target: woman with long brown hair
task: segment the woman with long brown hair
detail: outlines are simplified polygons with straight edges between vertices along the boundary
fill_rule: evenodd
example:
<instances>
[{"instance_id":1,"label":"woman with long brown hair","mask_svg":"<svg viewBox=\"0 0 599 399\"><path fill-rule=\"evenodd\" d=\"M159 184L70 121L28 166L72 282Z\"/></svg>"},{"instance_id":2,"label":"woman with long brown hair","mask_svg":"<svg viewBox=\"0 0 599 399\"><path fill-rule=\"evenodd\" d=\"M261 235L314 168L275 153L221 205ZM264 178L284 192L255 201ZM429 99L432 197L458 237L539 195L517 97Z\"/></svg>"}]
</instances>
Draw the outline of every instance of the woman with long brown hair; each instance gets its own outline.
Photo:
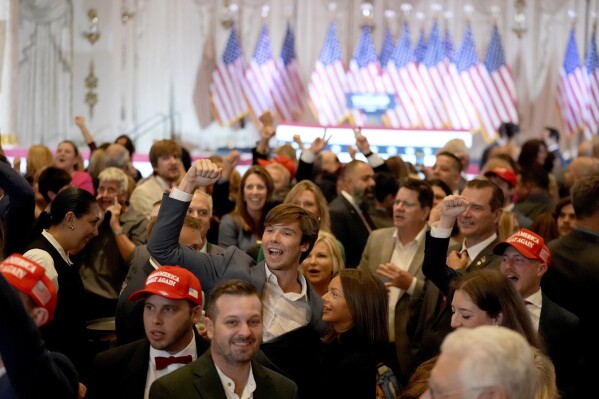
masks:
<instances>
[{"instance_id":1,"label":"woman with long brown hair","mask_svg":"<svg viewBox=\"0 0 599 399\"><path fill-rule=\"evenodd\" d=\"M264 221L270 207L269 202L273 192L274 188L272 179L268 172L261 166L253 166L246 171L241 180L240 191L236 201L236 207L232 212L223 216L219 226L218 245L225 247L232 246L236 246L245 251L250 251L257 250L257 245L261 243L262 237L264 230Z\"/></svg>"},{"instance_id":2,"label":"woman with long brown hair","mask_svg":"<svg viewBox=\"0 0 599 399\"><path fill-rule=\"evenodd\" d=\"M358 269L342 269L329 285L329 290L323 297L323 314L322 319L330 325L330 332L324 337L323 352L323 371L321 375L322 397L357 398L375 398L377 385L377 363L386 357L385 350L388 346L388 297L385 285L369 271Z\"/></svg>"}]
</instances>

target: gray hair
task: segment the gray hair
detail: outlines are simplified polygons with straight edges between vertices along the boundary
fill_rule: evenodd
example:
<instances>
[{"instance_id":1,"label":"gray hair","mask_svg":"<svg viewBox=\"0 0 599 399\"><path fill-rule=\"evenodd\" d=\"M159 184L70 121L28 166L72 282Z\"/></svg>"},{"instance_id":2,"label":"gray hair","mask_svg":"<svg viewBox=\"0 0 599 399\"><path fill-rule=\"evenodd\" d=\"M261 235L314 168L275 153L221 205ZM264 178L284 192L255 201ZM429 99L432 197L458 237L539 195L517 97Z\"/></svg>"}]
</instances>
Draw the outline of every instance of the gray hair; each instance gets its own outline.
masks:
<instances>
[{"instance_id":1,"label":"gray hair","mask_svg":"<svg viewBox=\"0 0 599 399\"><path fill-rule=\"evenodd\" d=\"M107 148L104 153L104 163L105 167L116 167L122 169L126 168L131 159L129 152L123 145L119 144L110 144Z\"/></svg>"},{"instance_id":2,"label":"gray hair","mask_svg":"<svg viewBox=\"0 0 599 399\"><path fill-rule=\"evenodd\" d=\"M100 183L108 181L114 181L119 183L119 188L121 193L127 193L129 183L129 179L126 173L122 170L118 168L114 167L109 167L101 172L98 177Z\"/></svg>"},{"instance_id":3,"label":"gray hair","mask_svg":"<svg viewBox=\"0 0 599 399\"><path fill-rule=\"evenodd\" d=\"M533 399L537 388L537 378L533 361L533 353L530 346L522 335L512 330L498 326L482 326L472 329L464 328L458 329L447 336L441 347L441 353L450 356L458 356L461 360L457 373L463 388L494 387L504 390L509 398L528 399Z\"/></svg>"},{"instance_id":4,"label":"gray hair","mask_svg":"<svg viewBox=\"0 0 599 399\"><path fill-rule=\"evenodd\" d=\"M194 193L193 195L196 196L196 195L205 199L208 204L210 217L212 217L213 211L213 199L211 195L200 189L197 189Z\"/></svg>"}]
</instances>

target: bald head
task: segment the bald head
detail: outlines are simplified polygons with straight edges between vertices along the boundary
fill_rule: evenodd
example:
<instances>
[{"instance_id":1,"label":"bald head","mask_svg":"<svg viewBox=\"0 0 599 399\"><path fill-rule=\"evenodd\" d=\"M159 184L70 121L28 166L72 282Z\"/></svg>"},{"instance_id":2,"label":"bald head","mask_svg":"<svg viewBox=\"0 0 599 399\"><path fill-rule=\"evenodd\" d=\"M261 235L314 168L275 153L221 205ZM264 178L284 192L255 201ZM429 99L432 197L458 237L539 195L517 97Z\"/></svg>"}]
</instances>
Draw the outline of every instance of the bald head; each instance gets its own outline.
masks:
<instances>
[{"instance_id":1,"label":"bald head","mask_svg":"<svg viewBox=\"0 0 599 399\"><path fill-rule=\"evenodd\" d=\"M565 174L565 182L567 187L571 188L576 181L584 177L589 176L595 175L599 174L599 159L594 158L585 156L583 156L575 159L571 162Z\"/></svg>"}]
</instances>

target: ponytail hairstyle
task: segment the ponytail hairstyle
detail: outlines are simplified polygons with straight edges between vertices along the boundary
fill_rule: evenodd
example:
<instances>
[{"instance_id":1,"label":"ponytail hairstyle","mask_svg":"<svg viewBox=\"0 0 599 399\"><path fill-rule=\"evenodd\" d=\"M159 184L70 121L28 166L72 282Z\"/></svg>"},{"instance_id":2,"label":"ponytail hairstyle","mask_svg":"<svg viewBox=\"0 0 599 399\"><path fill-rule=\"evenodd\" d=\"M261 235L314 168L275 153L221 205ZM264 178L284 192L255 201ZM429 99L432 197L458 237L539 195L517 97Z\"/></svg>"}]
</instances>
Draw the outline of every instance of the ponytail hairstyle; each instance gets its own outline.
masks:
<instances>
[{"instance_id":1,"label":"ponytail hairstyle","mask_svg":"<svg viewBox=\"0 0 599 399\"><path fill-rule=\"evenodd\" d=\"M68 212L73 212L76 217L78 218L89 212L92 205L96 203L96 199L92 194L85 190L78 187L70 187L61 191L54 199L51 204L50 213L42 212L39 217L37 225L40 230L46 228L59 225L64 219Z\"/></svg>"}]
</instances>

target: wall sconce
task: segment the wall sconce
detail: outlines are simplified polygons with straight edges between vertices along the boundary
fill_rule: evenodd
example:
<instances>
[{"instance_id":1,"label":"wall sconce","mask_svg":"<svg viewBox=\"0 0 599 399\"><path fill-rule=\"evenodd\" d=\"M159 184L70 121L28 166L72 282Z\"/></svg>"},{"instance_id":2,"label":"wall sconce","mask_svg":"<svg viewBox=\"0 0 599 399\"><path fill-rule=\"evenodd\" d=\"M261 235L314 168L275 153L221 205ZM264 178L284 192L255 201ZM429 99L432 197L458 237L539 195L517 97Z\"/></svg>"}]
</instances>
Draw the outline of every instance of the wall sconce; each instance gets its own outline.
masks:
<instances>
[{"instance_id":1,"label":"wall sconce","mask_svg":"<svg viewBox=\"0 0 599 399\"><path fill-rule=\"evenodd\" d=\"M89 41L92 46L98 41L100 37L100 33L98 27L98 18L96 10L92 8L87 13L89 24L89 30L83 32L83 36Z\"/></svg>"},{"instance_id":2,"label":"wall sconce","mask_svg":"<svg viewBox=\"0 0 599 399\"><path fill-rule=\"evenodd\" d=\"M227 29L230 29L235 22L239 8L238 4L229 0L225 0L223 6L223 14L221 18L221 25Z\"/></svg>"},{"instance_id":3,"label":"wall sconce","mask_svg":"<svg viewBox=\"0 0 599 399\"><path fill-rule=\"evenodd\" d=\"M360 6L362 15L363 17L363 25L362 23L361 28L363 28L367 26L372 30L374 30L375 24L374 26L373 15L373 6L371 2L363 2Z\"/></svg>"},{"instance_id":4,"label":"wall sconce","mask_svg":"<svg viewBox=\"0 0 599 399\"><path fill-rule=\"evenodd\" d=\"M515 9L514 22L512 30L520 39L527 30L527 27L525 11L526 5L525 0L515 0Z\"/></svg>"}]
</instances>

